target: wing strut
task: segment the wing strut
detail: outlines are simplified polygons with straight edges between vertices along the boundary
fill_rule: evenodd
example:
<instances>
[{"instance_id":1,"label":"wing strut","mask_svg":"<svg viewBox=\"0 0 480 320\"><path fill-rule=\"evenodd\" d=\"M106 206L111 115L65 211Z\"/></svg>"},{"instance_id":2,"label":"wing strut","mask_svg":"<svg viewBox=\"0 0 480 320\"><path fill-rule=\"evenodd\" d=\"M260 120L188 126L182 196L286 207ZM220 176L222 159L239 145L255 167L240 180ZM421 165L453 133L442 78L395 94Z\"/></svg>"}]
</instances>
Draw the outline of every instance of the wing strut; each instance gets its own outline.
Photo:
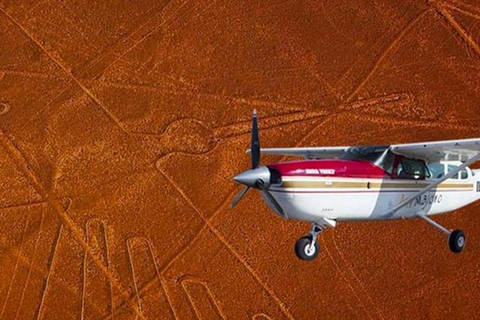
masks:
<instances>
[{"instance_id":1,"label":"wing strut","mask_svg":"<svg viewBox=\"0 0 480 320\"><path fill-rule=\"evenodd\" d=\"M396 206L386 213L386 217L392 215L396 212L401 209L415 199L433 189L446 180L450 178L471 164L480 159L480 153L479 153L469 158L461 165L454 169L450 171L440 179L430 184L426 187L415 194L396 205Z\"/></svg>"}]
</instances>

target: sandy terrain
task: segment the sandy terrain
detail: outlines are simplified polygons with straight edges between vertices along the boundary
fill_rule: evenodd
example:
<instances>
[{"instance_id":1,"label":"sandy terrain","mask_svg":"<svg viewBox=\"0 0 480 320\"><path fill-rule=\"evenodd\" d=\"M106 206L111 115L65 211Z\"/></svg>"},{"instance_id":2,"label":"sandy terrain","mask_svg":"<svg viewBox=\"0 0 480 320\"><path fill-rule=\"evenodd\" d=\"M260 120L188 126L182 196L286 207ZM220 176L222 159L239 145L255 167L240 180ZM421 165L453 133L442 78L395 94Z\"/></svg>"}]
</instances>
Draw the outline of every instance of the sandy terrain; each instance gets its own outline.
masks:
<instances>
[{"instance_id":1,"label":"sandy terrain","mask_svg":"<svg viewBox=\"0 0 480 320\"><path fill-rule=\"evenodd\" d=\"M292 251L295 241L309 229L309 224L282 220L269 211L256 192L249 193L233 211L227 206L238 189L231 177L250 166L244 151L248 146L251 109L259 110L262 146L290 146L381 144L428 140L479 137L480 87L480 3L471 0L427 1L203 1L173 0L106 1L0 0L0 319L309 319L330 318L365 319L446 318L453 314L466 319L479 318L480 204L475 204L436 219L448 227L465 229L469 239L465 253L451 255L444 236L421 221L341 224L321 235L322 252L314 263L299 262ZM283 160L275 157L262 157L262 164Z\"/></svg>"}]
</instances>

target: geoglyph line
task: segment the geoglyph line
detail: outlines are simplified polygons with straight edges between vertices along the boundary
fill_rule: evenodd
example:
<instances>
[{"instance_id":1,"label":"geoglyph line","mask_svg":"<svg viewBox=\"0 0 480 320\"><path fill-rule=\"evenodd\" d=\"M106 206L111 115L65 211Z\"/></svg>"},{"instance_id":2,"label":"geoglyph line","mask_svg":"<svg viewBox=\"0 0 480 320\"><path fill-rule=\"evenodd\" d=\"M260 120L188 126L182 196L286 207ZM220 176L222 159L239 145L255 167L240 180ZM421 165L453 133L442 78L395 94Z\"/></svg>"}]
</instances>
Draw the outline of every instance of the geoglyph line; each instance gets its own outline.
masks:
<instances>
[{"instance_id":1,"label":"geoglyph line","mask_svg":"<svg viewBox=\"0 0 480 320\"><path fill-rule=\"evenodd\" d=\"M58 249L58 245L60 241L62 233L63 225L62 225L58 228L58 232L52 248L52 252L47 276L44 282L44 284L41 296L41 300L37 310L36 318L37 320L41 319L46 295L49 285L51 275L54 268L57 249Z\"/></svg>"},{"instance_id":2,"label":"geoglyph line","mask_svg":"<svg viewBox=\"0 0 480 320\"><path fill-rule=\"evenodd\" d=\"M14 269L11 278L7 292L5 296L5 300L0 315L0 319L3 318L3 315L5 311L12 288L13 283L17 272L20 259L21 253L23 249L24 243L29 222L29 217L27 217L25 221L25 225L22 234L21 242Z\"/></svg>"},{"instance_id":3,"label":"geoglyph line","mask_svg":"<svg viewBox=\"0 0 480 320\"><path fill-rule=\"evenodd\" d=\"M92 235L92 225L96 224L101 227L100 235L103 239L105 247L103 248L97 248L98 251L104 251L105 257L105 263L107 268L110 269L111 261L110 263L107 243L108 239L106 230L106 226L105 222L101 220L96 218L91 218L86 223L86 240L87 244L90 244ZM87 268L89 255L85 252L83 263L83 280L81 302L81 307L80 318L83 320L85 317L86 293L87 289ZM109 295L109 305L108 307L110 315L113 315L114 302L113 301L113 291L112 284L106 277L105 282L108 287Z\"/></svg>"},{"instance_id":4,"label":"geoglyph line","mask_svg":"<svg viewBox=\"0 0 480 320\"><path fill-rule=\"evenodd\" d=\"M189 300L191 305L199 319L203 319L206 317L202 317L202 312L199 308L206 308L206 305L201 305L195 302L196 298L190 291L192 291L187 288L189 283L201 286L207 297L212 307L210 311L214 312L218 319L226 319L221 310L218 300L214 296L206 283L200 280L187 278L181 281L181 285Z\"/></svg>"},{"instance_id":5,"label":"geoglyph line","mask_svg":"<svg viewBox=\"0 0 480 320\"><path fill-rule=\"evenodd\" d=\"M50 198L50 194L46 193L38 179L30 167L26 159L19 149L15 145L3 132L0 132L0 141L8 151L10 156L19 169L31 182L35 190L42 198L48 202L51 207L55 210L63 224L70 230L73 236L77 241L86 251L100 270L120 293L125 300L126 300L133 311L140 316L141 319L144 319L134 302L130 298L128 292L124 290L121 284L96 255L90 246L86 243L83 231L79 227L78 228L65 211L65 209Z\"/></svg>"},{"instance_id":6,"label":"geoglyph line","mask_svg":"<svg viewBox=\"0 0 480 320\"><path fill-rule=\"evenodd\" d=\"M38 240L40 236L40 232L41 232L45 217L45 208L42 208L42 213L40 219L40 223L36 233L36 236L34 242L34 247L29 267L28 268L28 272L22 290L21 297L18 303L17 308L14 319L17 319L20 310L25 294L33 267L34 258L37 251L38 245Z\"/></svg>"}]
</instances>

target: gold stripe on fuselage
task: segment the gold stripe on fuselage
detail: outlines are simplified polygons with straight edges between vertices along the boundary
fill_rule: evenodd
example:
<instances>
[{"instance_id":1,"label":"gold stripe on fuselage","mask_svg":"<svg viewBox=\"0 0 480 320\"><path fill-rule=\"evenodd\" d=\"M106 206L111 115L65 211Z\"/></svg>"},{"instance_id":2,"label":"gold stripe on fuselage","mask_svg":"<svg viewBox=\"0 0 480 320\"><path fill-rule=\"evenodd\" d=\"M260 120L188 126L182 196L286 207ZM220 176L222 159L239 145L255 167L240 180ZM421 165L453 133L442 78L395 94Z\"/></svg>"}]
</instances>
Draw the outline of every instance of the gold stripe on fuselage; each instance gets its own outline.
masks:
<instances>
[{"instance_id":1,"label":"gold stripe on fuselage","mask_svg":"<svg viewBox=\"0 0 480 320\"><path fill-rule=\"evenodd\" d=\"M367 181L357 182L337 181L331 180L311 181L289 180L282 183L282 188L303 188L326 189L399 189L410 189L415 188L422 189L430 185L427 183L415 181L409 182L396 182L392 181L376 182L371 182ZM473 183L457 183L445 182L447 183L442 183L435 188L440 189L450 189L473 190Z\"/></svg>"}]
</instances>

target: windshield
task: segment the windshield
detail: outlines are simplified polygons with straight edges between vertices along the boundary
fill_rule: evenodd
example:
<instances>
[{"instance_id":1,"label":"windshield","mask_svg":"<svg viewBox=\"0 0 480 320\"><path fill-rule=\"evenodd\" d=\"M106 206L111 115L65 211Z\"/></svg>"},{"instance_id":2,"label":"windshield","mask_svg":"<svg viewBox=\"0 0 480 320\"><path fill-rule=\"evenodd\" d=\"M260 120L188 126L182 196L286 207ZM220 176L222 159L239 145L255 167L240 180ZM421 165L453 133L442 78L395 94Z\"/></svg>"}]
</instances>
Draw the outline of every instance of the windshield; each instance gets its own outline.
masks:
<instances>
[{"instance_id":1,"label":"windshield","mask_svg":"<svg viewBox=\"0 0 480 320\"><path fill-rule=\"evenodd\" d=\"M379 159L389 146L365 146L361 147L352 147L346 150L345 154L340 159L347 160L363 160L371 162L374 162Z\"/></svg>"},{"instance_id":2,"label":"windshield","mask_svg":"<svg viewBox=\"0 0 480 320\"><path fill-rule=\"evenodd\" d=\"M349 148L341 158L341 159L346 160L361 160L370 162L385 170L387 172L391 174L393 169L395 155L389 150L389 146L365 146L363 147L355 147Z\"/></svg>"}]
</instances>

